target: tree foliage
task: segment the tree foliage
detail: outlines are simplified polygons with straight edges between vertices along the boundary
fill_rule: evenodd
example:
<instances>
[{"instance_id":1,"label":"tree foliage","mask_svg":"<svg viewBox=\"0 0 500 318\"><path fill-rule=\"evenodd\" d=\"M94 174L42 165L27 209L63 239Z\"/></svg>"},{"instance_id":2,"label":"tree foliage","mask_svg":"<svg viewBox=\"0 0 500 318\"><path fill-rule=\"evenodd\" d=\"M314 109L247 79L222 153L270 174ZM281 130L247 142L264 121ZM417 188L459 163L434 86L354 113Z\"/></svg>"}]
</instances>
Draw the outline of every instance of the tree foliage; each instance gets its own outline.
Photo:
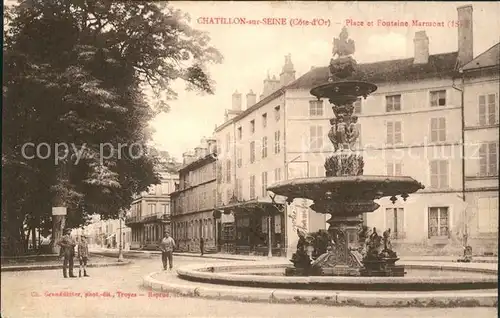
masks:
<instances>
[{"instance_id":1,"label":"tree foliage","mask_svg":"<svg viewBox=\"0 0 500 318\"><path fill-rule=\"evenodd\" d=\"M72 0L26 0L5 9L4 51L2 160L3 176L2 215L5 235L20 240L23 235L23 224L49 224L51 206L62 204L68 207L68 226L80 226L91 214L98 213L103 219L116 217L121 210L129 208L133 194L146 190L148 186L159 181L156 169L158 158L147 144L150 138L149 121L158 113L169 109L168 101L177 96L170 86L174 80L185 80L187 88L209 93L214 93L214 85L206 70L208 64L222 62L221 54L210 45L208 35L189 27L189 16L163 2ZM55 163L55 144L68 144L68 149L58 148L68 157L62 162ZM50 145L51 153L47 159L41 159L40 154L45 155L46 149L37 154L34 148L42 142ZM150 101L144 90L151 89L155 100ZM24 147L28 143L32 143L35 147Z\"/></svg>"}]
</instances>

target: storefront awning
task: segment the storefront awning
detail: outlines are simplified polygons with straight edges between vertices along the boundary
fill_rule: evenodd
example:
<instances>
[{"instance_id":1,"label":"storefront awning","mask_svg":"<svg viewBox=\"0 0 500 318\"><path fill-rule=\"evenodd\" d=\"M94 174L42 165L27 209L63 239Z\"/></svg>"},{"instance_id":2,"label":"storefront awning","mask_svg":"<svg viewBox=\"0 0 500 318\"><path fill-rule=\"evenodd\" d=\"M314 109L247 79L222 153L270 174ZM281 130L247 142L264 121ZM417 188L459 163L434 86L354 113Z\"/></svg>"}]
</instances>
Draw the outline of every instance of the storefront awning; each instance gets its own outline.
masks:
<instances>
[{"instance_id":1,"label":"storefront awning","mask_svg":"<svg viewBox=\"0 0 500 318\"><path fill-rule=\"evenodd\" d=\"M283 208L285 204L285 200L280 198L274 198L274 201L269 197L265 198L261 198L244 201L237 202L233 202L229 204L217 208L225 213L230 213L231 211L242 210L246 210L263 209L267 207L274 207L277 212L283 212Z\"/></svg>"}]
</instances>

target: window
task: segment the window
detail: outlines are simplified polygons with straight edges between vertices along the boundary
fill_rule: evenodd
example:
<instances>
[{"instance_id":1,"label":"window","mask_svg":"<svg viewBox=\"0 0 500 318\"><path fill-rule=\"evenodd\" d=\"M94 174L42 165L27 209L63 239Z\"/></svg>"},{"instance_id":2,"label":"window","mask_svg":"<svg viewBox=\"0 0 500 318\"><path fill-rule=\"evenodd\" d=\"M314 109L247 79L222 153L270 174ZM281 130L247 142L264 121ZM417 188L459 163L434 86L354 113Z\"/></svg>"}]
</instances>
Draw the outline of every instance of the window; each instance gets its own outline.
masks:
<instances>
[{"instance_id":1,"label":"window","mask_svg":"<svg viewBox=\"0 0 500 318\"><path fill-rule=\"evenodd\" d=\"M251 120L250 123L250 132L253 134L255 131L255 120Z\"/></svg>"},{"instance_id":2,"label":"window","mask_svg":"<svg viewBox=\"0 0 500 318\"><path fill-rule=\"evenodd\" d=\"M255 176L253 175L251 176L250 177L250 199L256 198L255 197Z\"/></svg>"},{"instance_id":3,"label":"window","mask_svg":"<svg viewBox=\"0 0 500 318\"><path fill-rule=\"evenodd\" d=\"M496 143L487 143L480 146L479 152L480 176L498 176L498 164L497 166L498 156L497 152L498 144Z\"/></svg>"},{"instance_id":4,"label":"window","mask_svg":"<svg viewBox=\"0 0 500 318\"><path fill-rule=\"evenodd\" d=\"M314 101L309 101L309 112L310 116L323 116L323 101L321 100L312 100Z\"/></svg>"},{"instance_id":5,"label":"window","mask_svg":"<svg viewBox=\"0 0 500 318\"><path fill-rule=\"evenodd\" d=\"M322 126L311 126L310 129L310 150L320 150L323 146L323 140L324 136L323 135Z\"/></svg>"},{"instance_id":6,"label":"window","mask_svg":"<svg viewBox=\"0 0 500 318\"><path fill-rule=\"evenodd\" d=\"M278 154L280 151L280 131L276 131L274 135L274 150L275 154Z\"/></svg>"},{"instance_id":7,"label":"window","mask_svg":"<svg viewBox=\"0 0 500 318\"><path fill-rule=\"evenodd\" d=\"M241 147L237 149L237 154L236 152L237 160L237 164L238 168L241 168L242 166L242 149Z\"/></svg>"},{"instance_id":8,"label":"window","mask_svg":"<svg viewBox=\"0 0 500 318\"><path fill-rule=\"evenodd\" d=\"M430 105L431 107L444 106L446 105L446 90L441 90L437 91L431 91L430 94Z\"/></svg>"},{"instance_id":9,"label":"window","mask_svg":"<svg viewBox=\"0 0 500 318\"><path fill-rule=\"evenodd\" d=\"M401 110L401 95L393 95L391 96L386 96L386 112L390 112L399 111Z\"/></svg>"},{"instance_id":10,"label":"window","mask_svg":"<svg viewBox=\"0 0 500 318\"><path fill-rule=\"evenodd\" d=\"M232 198L233 194L233 193L231 189L227 189L226 192L226 198L227 200L225 201L229 203Z\"/></svg>"},{"instance_id":11,"label":"window","mask_svg":"<svg viewBox=\"0 0 500 318\"><path fill-rule=\"evenodd\" d=\"M230 133L227 133L226 138L226 152L229 152L231 143L231 138Z\"/></svg>"},{"instance_id":12,"label":"window","mask_svg":"<svg viewBox=\"0 0 500 318\"><path fill-rule=\"evenodd\" d=\"M449 187L448 180L448 161L444 160L434 160L430 162L431 178L430 182L432 188L445 188Z\"/></svg>"},{"instance_id":13,"label":"window","mask_svg":"<svg viewBox=\"0 0 500 318\"><path fill-rule=\"evenodd\" d=\"M170 193L169 184L167 181L166 183L162 183L161 188L162 195L163 194L168 194Z\"/></svg>"},{"instance_id":14,"label":"window","mask_svg":"<svg viewBox=\"0 0 500 318\"><path fill-rule=\"evenodd\" d=\"M402 208L386 208L386 228L391 229L391 231L392 237L397 239L400 238L404 238L404 209Z\"/></svg>"},{"instance_id":15,"label":"window","mask_svg":"<svg viewBox=\"0 0 500 318\"><path fill-rule=\"evenodd\" d=\"M363 99L359 98L353 103L354 108L353 113L356 114L361 114L362 110L362 100Z\"/></svg>"},{"instance_id":16,"label":"window","mask_svg":"<svg viewBox=\"0 0 500 318\"><path fill-rule=\"evenodd\" d=\"M478 199L478 233L494 233L498 232L498 197L486 197Z\"/></svg>"},{"instance_id":17,"label":"window","mask_svg":"<svg viewBox=\"0 0 500 318\"><path fill-rule=\"evenodd\" d=\"M152 215L156 214L156 204L150 204L148 205L149 207L149 211L150 215Z\"/></svg>"},{"instance_id":18,"label":"window","mask_svg":"<svg viewBox=\"0 0 500 318\"><path fill-rule=\"evenodd\" d=\"M274 108L274 112L275 120L278 121L280 120L280 106L277 106Z\"/></svg>"},{"instance_id":19,"label":"window","mask_svg":"<svg viewBox=\"0 0 500 318\"><path fill-rule=\"evenodd\" d=\"M498 123L498 118L496 112L496 94L490 94L486 95L479 95L479 125L483 126L484 125L493 125Z\"/></svg>"},{"instance_id":20,"label":"window","mask_svg":"<svg viewBox=\"0 0 500 318\"><path fill-rule=\"evenodd\" d=\"M402 165L401 163L397 163L389 162L391 163L387 163L386 168L387 166L387 175L390 176L401 176L402 174Z\"/></svg>"},{"instance_id":21,"label":"window","mask_svg":"<svg viewBox=\"0 0 500 318\"><path fill-rule=\"evenodd\" d=\"M241 200L242 198L242 180L240 179L236 179L235 182L235 187L236 191L235 195L238 200Z\"/></svg>"},{"instance_id":22,"label":"window","mask_svg":"<svg viewBox=\"0 0 500 318\"><path fill-rule=\"evenodd\" d=\"M433 207L429 208L428 217L428 238L437 237L449 236L449 218L448 207Z\"/></svg>"},{"instance_id":23,"label":"window","mask_svg":"<svg viewBox=\"0 0 500 318\"><path fill-rule=\"evenodd\" d=\"M253 142L250 142L250 163L254 163L255 161L255 141L251 141Z\"/></svg>"},{"instance_id":24,"label":"window","mask_svg":"<svg viewBox=\"0 0 500 318\"><path fill-rule=\"evenodd\" d=\"M267 195L267 172L262 172L262 197L266 197Z\"/></svg>"},{"instance_id":25,"label":"window","mask_svg":"<svg viewBox=\"0 0 500 318\"><path fill-rule=\"evenodd\" d=\"M281 168L276 168L274 171L274 178L275 182L281 181Z\"/></svg>"},{"instance_id":26,"label":"window","mask_svg":"<svg viewBox=\"0 0 500 318\"><path fill-rule=\"evenodd\" d=\"M264 113L262 116L262 124L263 128L266 128L267 126L267 113Z\"/></svg>"},{"instance_id":27,"label":"window","mask_svg":"<svg viewBox=\"0 0 500 318\"><path fill-rule=\"evenodd\" d=\"M392 122L387 122L387 144L390 145L397 144L402 142L401 123L400 121L396 121Z\"/></svg>"},{"instance_id":28,"label":"window","mask_svg":"<svg viewBox=\"0 0 500 318\"><path fill-rule=\"evenodd\" d=\"M263 137L262 140L262 158L266 158L267 156L267 137Z\"/></svg>"},{"instance_id":29,"label":"window","mask_svg":"<svg viewBox=\"0 0 500 318\"><path fill-rule=\"evenodd\" d=\"M442 118L431 118L431 142L442 142L446 141L446 121L444 117L440 117Z\"/></svg>"},{"instance_id":30,"label":"window","mask_svg":"<svg viewBox=\"0 0 500 318\"><path fill-rule=\"evenodd\" d=\"M230 183L231 181L231 161L232 160L228 159L226 161L226 179L227 183Z\"/></svg>"},{"instance_id":31,"label":"window","mask_svg":"<svg viewBox=\"0 0 500 318\"><path fill-rule=\"evenodd\" d=\"M165 203L162 207L163 211L163 214L168 215L170 215L170 205L166 204Z\"/></svg>"},{"instance_id":32,"label":"window","mask_svg":"<svg viewBox=\"0 0 500 318\"><path fill-rule=\"evenodd\" d=\"M238 127L237 132L238 130L238 139L241 140L242 138L242 127Z\"/></svg>"}]
</instances>

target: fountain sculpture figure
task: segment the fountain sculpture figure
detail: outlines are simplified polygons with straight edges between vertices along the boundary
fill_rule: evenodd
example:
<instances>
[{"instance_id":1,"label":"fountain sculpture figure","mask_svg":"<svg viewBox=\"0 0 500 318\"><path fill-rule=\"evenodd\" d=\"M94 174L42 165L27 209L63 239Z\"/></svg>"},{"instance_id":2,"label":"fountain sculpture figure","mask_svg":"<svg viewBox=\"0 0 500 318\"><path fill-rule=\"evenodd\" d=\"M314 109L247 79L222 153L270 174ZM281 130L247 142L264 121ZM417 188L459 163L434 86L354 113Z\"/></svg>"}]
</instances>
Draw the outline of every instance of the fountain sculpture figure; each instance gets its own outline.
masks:
<instances>
[{"instance_id":1,"label":"fountain sculpture figure","mask_svg":"<svg viewBox=\"0 0 500 318\"><path fill-rule=\"evenodd\" d=\"M357 126L357 117L353 115L354 108L353 104L361 97L365 98L377 89L376 85L362 81L347 79L357 72L356 62L352 56L355 50L354 41L348 38L348 31L344 26L339 37L334 39L333 55L329 67L330 74L328 82L313 88L310 93L319 99L327 98L332 105L334 116L330 121L331 127L328 136L334 147L334 153L325 160L326 178L303 178L283 181L272 185L267 189L278 195L286 196L289 204L296 198L305 198L314 201L310 208L319 213L328 213L332 217L327 221L330 225L328 231L331 243L326 252L311 260L311 251L312 241L306 233L299 232L300 240L292 260L295 268L288 268L286 274L291 275L367 276L404 276L404 267L394 265L398 259L397 255L392 249L390 238L390 228L380 236L375 227L370 231L362 225L362 213L372 212L380 207L374 200L389 196L393 204L399 195L405 202L409 194L424 188L423 185L410 177L363 176L364 163L362 153L356 149L359 132Z\"/></svg>"}]
</instances>

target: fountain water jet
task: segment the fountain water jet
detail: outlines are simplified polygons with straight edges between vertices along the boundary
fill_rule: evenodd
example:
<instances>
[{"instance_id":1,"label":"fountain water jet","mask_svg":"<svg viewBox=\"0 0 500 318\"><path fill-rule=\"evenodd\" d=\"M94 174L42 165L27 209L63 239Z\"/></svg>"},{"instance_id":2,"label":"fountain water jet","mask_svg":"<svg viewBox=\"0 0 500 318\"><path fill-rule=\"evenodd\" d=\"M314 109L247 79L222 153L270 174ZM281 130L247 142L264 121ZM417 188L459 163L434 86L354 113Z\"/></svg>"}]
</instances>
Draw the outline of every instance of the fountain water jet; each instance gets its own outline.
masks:
<instances>
[{"instance_id":1,"label":"fountain water jet","mask_svg":"<svg viewBox=\"0 0 500 318\"><path fill-rule=\"evenodd\" d=\"M295 268L287 268L286 275L309 276L313 275L330 276L404 276L404 267L394 265L398 259L390 244L390 229L384 232L382 238L373 227L371 235L366 227L361 227L362 221L361 214L374 211L380 207L374 200L389 196L393 203L397 200L396 195L406 200L409 194L425 187L411 177L375 176L363 176L364 163L362 153L355 148L359 133L356 126L357 117L353 116L354 102L360 97L366 97L377 89L376 85L362 81L346 80L356 72L356 61L351 56L355 50L354 40L348 39L347 30L344 26L339 37L334 39L333 56L329 64L330 76L328 82L312 89L311 94L319 99L327 98L331 104L335 117L330 120L331 127L328 136L334 147L334 153L325 160L326 178L305 178L289 180L272 185L266 189L278 195L286 196L289 204L296 198L305 198L313 201L312 209L317 212L330 214L328 231L331 241L329 249L313 261L311 257L311 238L305 233L298 231L299 239L297 250L292 259Z\"/></svg>"}]
</instances>

